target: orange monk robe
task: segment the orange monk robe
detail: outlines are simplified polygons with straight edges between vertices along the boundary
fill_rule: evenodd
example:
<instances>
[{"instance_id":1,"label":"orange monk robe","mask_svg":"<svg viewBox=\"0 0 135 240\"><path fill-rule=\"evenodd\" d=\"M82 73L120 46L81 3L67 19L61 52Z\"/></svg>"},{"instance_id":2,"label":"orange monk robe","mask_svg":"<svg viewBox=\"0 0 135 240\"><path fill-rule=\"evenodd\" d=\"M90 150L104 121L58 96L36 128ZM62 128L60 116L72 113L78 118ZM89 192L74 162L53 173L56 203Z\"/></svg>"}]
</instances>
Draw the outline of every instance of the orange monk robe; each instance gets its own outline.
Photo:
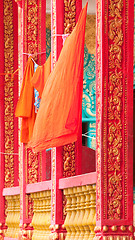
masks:
<instances>
[{"instance_id":1,"label":"orange monk robe","mask_svg":"<svg viewBox=\"0 0 135 240\"><path fill-rule=\"evenodd\" d=\"M85 27L87 8L87 4L81 12L76 26L70 36L66 40L61 52L58 60L53 70L49 76L46 83L43 91L39 110L38 111L35 123L32 137L28 145L36 152L52 147L56 147L76 141L77 139L80 121L81 121L81 116L83 84L83 71L84 49L84 45Z\"/></svg>"},{"instance_id":2,"label":"orange monk robe","mask_svg":"<svg viewBox=\"0 0 135 240\"><path fill-rule=\"evenodd\" d=\"M31 82L34 87L39 93L39 97L41 98L44 87L45 84L47 80L49 75L50 75L51 69L51 54L50 54L46 62L42 66L38 66L35 73L34 74L31 80Z\"/></svg>"},{"instance_id":3,"label":"orange monk robe","mask_svg":"<svg viewBox=\"0 0 135 240\"><path fill-rule=\"evenodd\" d=\"M31 58L32 57L30 57L27 62L24 73L22 86L21 90L20 97L17 104L15 114L16 117L20 117L22 118L21 133L21 137L20 141L24 143L28 143L28 142L31 137L32 133L36 115L35 111L34 102L34 88L31 83L30 81L34 73L34 64Z\"/></svg>"}]
</instances>

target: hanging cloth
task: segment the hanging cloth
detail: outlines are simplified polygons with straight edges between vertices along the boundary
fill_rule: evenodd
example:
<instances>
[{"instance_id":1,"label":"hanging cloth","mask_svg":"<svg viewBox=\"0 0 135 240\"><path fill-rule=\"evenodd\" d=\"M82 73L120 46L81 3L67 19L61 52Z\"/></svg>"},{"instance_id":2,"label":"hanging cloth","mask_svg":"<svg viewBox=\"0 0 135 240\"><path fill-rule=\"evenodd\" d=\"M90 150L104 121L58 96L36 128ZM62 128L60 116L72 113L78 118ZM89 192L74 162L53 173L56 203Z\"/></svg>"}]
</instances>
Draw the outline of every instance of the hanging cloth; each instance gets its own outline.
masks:
<instances>
[{"instance_id":1,"label":"hanging cloth","mask_svg":"<svg viewBox=\"0 0 135 240\"><path fill-rule=\"evenodd\" d=\"M23 143L28 143L28 142L31 137L33 130L35 119L36 115L34 107L34 88L32 85L30 81L34 73L34 64L31 57L29 57L29 58L26 65L23 78L22 86L21 90L20 97L17 104L15 114L16 117L21 117L22 119L21 132L20 141Z\"/></svg>"},{"instance_id":2,"label":"hanging cloth","mask_svg":"<svg viewBox=\"0 0 135 240\"><path fill-rule=\"evenodd\" d=\"M56 147L64 145L77 140L79 126L81 119L81 115L83 84L83 70L84 50L84 46L85 28L87 8L87 4L81 12L76 26L69 37L66 40L62 49L58 60L53 70L49 76L47 80L43 91L39 110L37 114L32 137L29 143L29 147L31 147L35 153L36 152L52 147Z\"/></svg>"},{"instance_id":3,"label":"hanging cloth","mask_svg":"<svg viewBox=\"0 0 135 240\"><path fill-rule=\"evenodd\" d=\"M42 66L38 66L31 80L31 82L34 87L39 93L39 97L41 98L44 87L45 84L50 74L51 70L51 54L50 54L46 62Z\"/></svg>"}]
</instances>

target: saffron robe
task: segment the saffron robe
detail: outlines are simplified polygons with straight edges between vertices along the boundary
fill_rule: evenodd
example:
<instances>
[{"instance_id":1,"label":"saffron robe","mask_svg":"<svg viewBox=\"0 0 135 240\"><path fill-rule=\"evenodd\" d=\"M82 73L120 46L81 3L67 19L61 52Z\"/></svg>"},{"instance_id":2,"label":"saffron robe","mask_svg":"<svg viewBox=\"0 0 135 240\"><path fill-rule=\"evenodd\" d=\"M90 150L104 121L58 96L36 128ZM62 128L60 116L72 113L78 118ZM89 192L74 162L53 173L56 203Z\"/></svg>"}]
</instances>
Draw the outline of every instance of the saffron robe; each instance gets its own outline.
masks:
<instances>
[{"instance_id":1,"label":"saffron robe","mask_svg":"<svg viewBox=\"0 0 135 240\"><path fill-rule=\"evenodd\" d=\"M31 80L31 83L34 87L39 93L39 97L41 98L44 87L45 84L51 71L51 54L50 54L46 62L42 66L38 66Z\"/></svg>"},{"instance_id":2,"label":"saffron robe","mask_svg":"<svg viewBox=\"0 0 135 240\"><path fill-rule=\"evenodd\" d=\"M58 60L53 70L49 76L47 80L43 91L39 110L37 114L32 137L29 143L29 147L31 147L35 153L36 152L52 147L56 147L64 145L77 140L79 126L81 119L82 91L83 93L83 70L84 50L84 46L85 28L87 8L87 4L81 12L76 26L69 37L66 40L62 49Z\"/></svg>"},{"instance_id":3,"label":"saffron robe","mask_svg":"<svg viewBox=\"0 0 135 240\"><path fill-rule=\"evenodd\" d=\"M32 134L36 116L34 104L34 88L31 83L30 81L34 73L34 64L30 56L29 58L26 65L23 78L22 86L20 96L16 107L15 116L17 117L21 117L22 119L21 132L20 141L23 143L28 143L28 142L30 139Z\"/></svg>"}]
</instances>

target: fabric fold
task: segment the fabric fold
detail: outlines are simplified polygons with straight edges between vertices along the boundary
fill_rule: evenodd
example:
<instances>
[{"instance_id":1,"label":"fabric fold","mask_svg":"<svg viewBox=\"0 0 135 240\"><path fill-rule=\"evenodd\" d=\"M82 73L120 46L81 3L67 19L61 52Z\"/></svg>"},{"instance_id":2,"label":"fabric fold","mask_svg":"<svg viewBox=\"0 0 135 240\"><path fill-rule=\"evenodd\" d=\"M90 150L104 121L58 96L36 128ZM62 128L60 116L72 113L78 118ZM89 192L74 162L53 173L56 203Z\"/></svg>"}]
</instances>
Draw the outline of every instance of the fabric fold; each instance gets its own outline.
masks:
<instances>
[{"instance_id":1,"label":"fabric fold","mask_svg":"<svg viewBox=\"0 0 135 240\"><path fill-rule=\"evenodd\" d=\"M34 73L34 64L31 57L29 57L29 58L26 65L23 78L22 86L20 96L16 107L15 114L16 117L21 117L22 119L21 128L21 132L20 141L23 143L28 143L32 135L36 115L34 105L34 88L31 83L30 81Z\"/></svg>"},{"instance_id":2,"label":"fabric fold","mask_svg":"<svg viewBox=\"0 0 135 240\"><path fill-rule=\"evenodd\" d=\"M44 87L45 84L50 74L51 70L51 53L48 58L45 63L46 64L41 65L43 66L38 66L31 80L31 83L34 87L39 93L39 97L41 98Z\"/></svg>"},{"instance_id":3,"label":"fabric fold","mask_svg":"<svg viewBox=\"0 0 135 240\"><path fill-rule=\"evenodd\" d=\"M32 137L29 143L29 147L31 147L35 153L36 152L52 147L56 147L64 145L73 142L77 140L79 126L81 119L81 112L83 85L83 71L84 49L85 26L86 20L87 8L87 4L81 12L76 26L69 37L66 40L62 49L58 60L54 68L50 74L45 84L42 96L39 110L37 114Z\"/></svg>"}]
</instances>

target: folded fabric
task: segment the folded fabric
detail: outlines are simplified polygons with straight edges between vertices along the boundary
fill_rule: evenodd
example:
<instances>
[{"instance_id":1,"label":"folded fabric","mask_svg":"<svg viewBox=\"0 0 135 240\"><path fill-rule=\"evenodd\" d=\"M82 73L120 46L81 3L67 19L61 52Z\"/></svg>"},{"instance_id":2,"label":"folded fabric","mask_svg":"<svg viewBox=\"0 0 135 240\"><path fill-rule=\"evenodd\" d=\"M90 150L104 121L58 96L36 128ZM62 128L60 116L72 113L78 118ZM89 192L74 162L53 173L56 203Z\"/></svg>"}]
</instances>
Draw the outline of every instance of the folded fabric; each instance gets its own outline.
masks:
<instances>
[{"instance_id":1,"label":"folded fabric","mask_svg":"<svg viewBox=\"0 0 135 240\"><path fill-rule=\"evenodd\" d=\"M47 80L49 75L50 75L51 69L51 54L50 54L46 62L42 66L38 66L31 80L31 83L34 87L39 93L39 97L41 98L44 87L45 84Z\"/></svg>"},{"instance_id":2,"label":"folded fabric","mask_svg":"<svg viewBox=\"0 0 135 240\"><path fill-rule=\"evenodd\" d=\"M40 106L36 119L31 140L30 139L29 146L33 149L34 153L51 147L56 147L76 141L78 136L78 131L81 119L81 112L83 85L83 70L84 50L84 46L85 28L87 8L87 4L81 12L76 26L69 37L66 40L62 49L58 60L53 70L46 81L42 95Z\"/></svg>"},{"instance_id":3,"label":"folded fabric","mask_svg":"<svg viewBox=\"0 0 135 240\"><path fill-rule=\"evenodd\" d=\"M31 57L29 57L29 58L26 65L23 78L22 86L20 96L16 107L15 114L16 117L20 117L22 118L21 133L20 141L24 143L28 143L28 142L31 137L33 130L35 119L36 115L34 107L34 88L32 85L30 81L34 73L34 64Z\"/></svg>"}]
</instances>

